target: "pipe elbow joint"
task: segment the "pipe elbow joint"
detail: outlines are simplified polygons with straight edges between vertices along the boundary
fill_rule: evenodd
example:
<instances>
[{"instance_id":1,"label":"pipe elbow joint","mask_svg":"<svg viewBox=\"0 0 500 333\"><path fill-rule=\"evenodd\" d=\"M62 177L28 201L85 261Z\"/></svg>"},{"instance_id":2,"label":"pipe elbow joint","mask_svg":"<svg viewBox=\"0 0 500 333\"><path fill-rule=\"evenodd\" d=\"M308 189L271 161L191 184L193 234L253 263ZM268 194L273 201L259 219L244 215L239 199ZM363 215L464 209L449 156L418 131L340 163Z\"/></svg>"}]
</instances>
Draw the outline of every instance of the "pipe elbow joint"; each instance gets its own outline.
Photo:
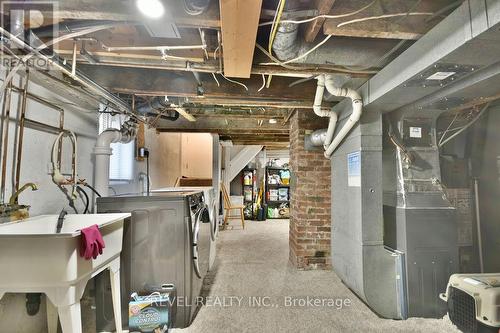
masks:
<instances>
[{"instance_id":1,"label":"pipe elbow joint","mask_svg":"<svg viewBox=\"0 0 500 333\"><path fill-rule=\"evenodd\" d=\"M95 147L109 147L111 143L119 142L121 138L122 135L120 130L116 129L107 129L101 133L98 137Z\"/></svg>"},{"instance_id":2,"label":"pipe elbow joint","mask_svg":"<svg viewBox=\"0 0 500 333\"><path fill-rule=\"evenodd\" d=\"M360 99L358 100L353 100L352 106L353 104L353 109L351 114L350 119L355 122L359 121L361 117L363 105L362 101Z\"/></svg>"},{"instance_id":3,"label":"pipe elbow joint","mask_svg":"<svg viewBox=\"0 0 500 333\"><path fill-rule=\"evenodd\" d=\"M323 74L321 74L317 76L316 79L318 81L318 85L323 86L325 86L325 75Z\"/></svg>"}]
</instances>

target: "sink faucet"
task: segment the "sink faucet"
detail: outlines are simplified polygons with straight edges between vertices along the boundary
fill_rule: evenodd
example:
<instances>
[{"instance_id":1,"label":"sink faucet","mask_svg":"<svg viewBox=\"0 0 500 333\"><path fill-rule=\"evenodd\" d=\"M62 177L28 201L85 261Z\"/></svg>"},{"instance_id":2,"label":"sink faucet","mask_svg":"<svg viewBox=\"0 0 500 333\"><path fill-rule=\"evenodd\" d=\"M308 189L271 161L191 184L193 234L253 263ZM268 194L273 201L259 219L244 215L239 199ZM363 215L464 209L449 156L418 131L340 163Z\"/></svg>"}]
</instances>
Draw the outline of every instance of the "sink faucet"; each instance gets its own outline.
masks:
<instances>
[{"instance_id":1,"label":"sink faucet","mask_svg":"<svg viewBox=\"0 0 500 333\"><path fill-rule=\"evenodd\" d=\"M10 205L14 205L16 204L18 200L18 196L29 187L31 187L32 191L35 191L39 189L35 183L27 183L23 186L10 197L9 203Z\"/></svg>"}]
</instances>

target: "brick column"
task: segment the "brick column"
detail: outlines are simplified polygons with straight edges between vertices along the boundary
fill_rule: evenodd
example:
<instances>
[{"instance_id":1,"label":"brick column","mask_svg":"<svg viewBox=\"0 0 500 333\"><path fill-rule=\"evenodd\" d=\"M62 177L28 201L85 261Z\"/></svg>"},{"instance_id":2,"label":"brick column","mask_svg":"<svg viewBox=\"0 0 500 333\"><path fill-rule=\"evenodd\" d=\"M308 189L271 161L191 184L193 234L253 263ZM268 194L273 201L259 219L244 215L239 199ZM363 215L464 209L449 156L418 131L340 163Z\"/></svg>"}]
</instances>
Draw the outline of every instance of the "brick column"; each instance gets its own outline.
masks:
<instances>
[{"instance_id":1,"label":"brick column","mask_svg":"<svg viewBox=\"0 0 500 333\"><path fill-rule=\"evenodd\" d=\"M330 161L325 158L322 150L306 151L304 147L304 140L306 131L327 128L328 119L318 117L310 110L297 110L291 119L290 140L290 168L292 173L291 196L290 228L289 233L290 261L297 269L331 269L330 257L331 249L330 243L331 213L331 176Z\"/></svg>"}]
</instances>

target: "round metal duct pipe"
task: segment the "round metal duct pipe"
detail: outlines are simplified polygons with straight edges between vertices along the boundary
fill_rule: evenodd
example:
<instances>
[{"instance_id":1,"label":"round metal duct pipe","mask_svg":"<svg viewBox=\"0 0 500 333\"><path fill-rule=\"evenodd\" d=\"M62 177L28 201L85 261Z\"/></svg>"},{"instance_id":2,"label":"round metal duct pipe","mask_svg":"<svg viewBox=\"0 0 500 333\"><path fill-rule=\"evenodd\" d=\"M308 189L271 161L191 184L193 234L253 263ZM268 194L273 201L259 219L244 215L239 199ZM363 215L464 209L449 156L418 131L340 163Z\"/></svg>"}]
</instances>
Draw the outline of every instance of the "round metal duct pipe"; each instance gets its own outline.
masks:
<instances>
[{"instance_id":1,"label":"round metal duct pipe","mask_svg":"<svg viewBox=\"0 0 500 333\"><path fill-rule=\"evenodd\" d=\"M306 147L309 146L323 146L326 138L327 133L327 129L320 129L315 131L309 135L306 135L305 139L306 141Z\"/></svg>"}]
</instances>

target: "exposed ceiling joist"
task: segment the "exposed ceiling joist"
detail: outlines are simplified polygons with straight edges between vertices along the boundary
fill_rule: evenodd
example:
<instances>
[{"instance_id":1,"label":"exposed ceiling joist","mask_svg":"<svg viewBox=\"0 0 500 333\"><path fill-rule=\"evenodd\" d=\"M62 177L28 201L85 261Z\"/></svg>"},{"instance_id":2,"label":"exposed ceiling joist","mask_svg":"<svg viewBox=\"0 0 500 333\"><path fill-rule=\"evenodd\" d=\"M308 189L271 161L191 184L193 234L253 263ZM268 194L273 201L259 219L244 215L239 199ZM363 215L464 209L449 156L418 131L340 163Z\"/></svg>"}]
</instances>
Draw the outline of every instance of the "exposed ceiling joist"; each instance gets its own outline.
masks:
<instances>
[{"instance_id":1,"label":"exposed ceiling joist","mask_svg":"<svg viewBox=\"0 0 500 333\"><path fill-rule=\"evenodd\" d=\"M140 49L147 47L170 46L176 47L199 46L203 44L198 30L182 28L178 30L181 38L166 38L152 37L131 24L96 32L88 36L86 40L77 41L78 56L78 60L86 59L79 53L83 49L97 60L103 57L116 58L155 60L160 64L165 61L160 50L154 50ZM203 62L205 59L205 53L203 49L194 47L189 49L179 49L167 51L166 54L171 56L180 57L185 61L196 62ZM66 56L71 56L73 52L74 40L66 40L58 43L54 49L59 55ZM214 45L212 50L207 50L209 57L213 57ZM112 47L125 47L125 49L112 50Z\"/></svg>"},{"instance_id":2,"label":"exposed ceiling joist","mask_svg":"<svg viewBox=\"0 0 500 333\"><path fill-rule=\"evenodd\" d=\"M189 122L184 119L180 118L176 121L160 120L155 128L160 131L187 131L200 132L207 131L219 133L251 134L254 136L257 134L276 134L280 135L289 133L289 126L284 126L279 123L275 123L263 122L259 124L258 120L250 118L244 119L234 119L198 118L196 122Z\"/></svg>"},{"instance_id":3,"label":"exposed ceiling joist","mask_svg":"<svg viewBox=\"0 0 500 333\"><path fill-rule=\"evenodd\" d=\"M309 23L307 25L304 32L304 39L308 42L313 42L315 39L318 33L321 29L325 20L324 18L320 18ZM336 0L316 0L316 8L318 8L318 14L321 15L328 14L331 10Z\"/></svg>"},{"instance_id":4,"label":"exposed ceiling joist","mask_svg":"<svg viewBox=\"0 0 500 333\"><path fill-rule=\"evenodd\" d=\"M161 59L157 56L137 55L124 54L116 55L101 51L96 53L91 53L99 61L91 65L100 66L106 66L153 69L172 71L196 71L202 73L220 73L218 61L210 60L205 59L203 63L203 58L190 58L189 67L185 61L166 61ZM346 76L350 78L370 78L375 74L361 73L350 73L346 71L339 70L337 66L327 65L311 67L305 67L302 69L291 70L280 66L258 65L254 65L251 70L251 74L267 75L305 78L322 74L334 74ZM72 56L73 49L60 50L60 54L68 58ZM87 60L78 54L77 57L77 62L82 64L92 64Z\"/></svg>"},{"instance_id":5,"label":"exposed ceiling joist","mask_svg":"<svg viewBox=\"0 0 500 333\"><path fill-rule=\"evenodd\" d=\"M257 134L268 135L272 135L289 136L289 130L285 129L279 129L265 130L257 128L251 129L242 130L234 129L206 128L201 129L197 128L169 128L161 127L156 129L159 132L180 132L178 131L198 133L203 132L210 132L217 133L225 135L253 135Z\"/></svg>"},{"instance_id":6,"label":"exposed ceiling joist","mask_svg":"<svg viewBox=\"0 0 500 333\"><path fill-rule=\"evenodd\" d=\"M262 4L262 0L219 0L222 35L222 40L224 56L224 75L231 77L235 77L246 78L250 77L257 32L261 9Z\"/></svg>"},{"instance_id":7,"label":"exposed ceiling joist","mask_svg":"<svg viewBox=\"0 0 500 333\"><path fill-rule=\"evenodd\" d=\"M202 110L204 109L186 107L190 114L198 118L220 118L243 119L268 120L271 119L285 119L287 116L286 110L273 111L261 110L257 109L253 110L231 110L231 108L222 108L215 110Z\"/></svg>"},{"instance_id":8,"label":"exposed ceiling joist","mask_svg":"<svg viewBox=\"0 0 500 333\"><path fill-rule=\"evenodd\" d=\"M252 140L236 139L236 140L229 137L222 137L222 140L230 140L232 141L234 145L256 145L269 147L273 147L277 148L280 147L284 149L289 146L289 141L282 141L262 140L256 140L258 141Z\"/></svg>"},{"instance_id":9,"label":"exposed ceiling joist","mask_svg":"<svg viewBox=\"0 0 500 333\"><path fill-rule=\"evenodd\" d=\"M132 1L127 3L116 1L88 0L66 0L64 1L59 1L57 6L49 11L43 13L45 17L51 17L58 20L101 20L124 21L139 21L147 19L140 17ZM219 11L217 1L212 1L208 9L202 14L194 16L188 14L184 11L182 1L178 0L166 1L168 20L182 27L192 27L219 28L220 24Z\"/></svg>"},{"instance_id":10,"label":"exposed ceiling joist","mask_svg":"<svg viewBox=\"0 0 500 333\"><path fill-rule=\"evenodd\" d=\"M347 17L334 19L327 19L323 25L324 34L340 36L397 39L402 39L415 40L420 38L436 24L438 20L428 20L431 15L405 15L410 12L415 13L433 13L450 4L450 0L420 0L415 7L415 2L392 0L379 0L367 9L355 15ZM337 1L333 7L331 12L332 14L347 13L355 11L369 4L371 0L351 0L349 1ZM387 14L406 14L400 16L381 19L376 19L350 23L339 27L338 25L353 20L379 16Z\"/></svg>"},{"instance_id":11,"label":"exposed ceiling joist","mask_svg":"<svg viewBox=\"0 0 500 333\"><path fill-rule=\"evenodd\" d=\"M79 68L98 83L116 92L150 96L169 96L186 97L193 103L220 105L242 105L250 107L305 108L312 108L313 100L316 89L316 81L311 80L289 88L289 84L297 80L293 78L278 77L274 79L271 88L259 90L262 85L262 78L257 75L245 80L240 79L248 88L247 92L244 87L225 80L219 75L219 87L210 74L202 77L204 94L199 96L198 85L191 73L181 72L172 73L165 71L157 71L149 69L127 68L100 66L80 65ZM330 106L325 103L325 107Z\"/></svg>"}]
</instances>

